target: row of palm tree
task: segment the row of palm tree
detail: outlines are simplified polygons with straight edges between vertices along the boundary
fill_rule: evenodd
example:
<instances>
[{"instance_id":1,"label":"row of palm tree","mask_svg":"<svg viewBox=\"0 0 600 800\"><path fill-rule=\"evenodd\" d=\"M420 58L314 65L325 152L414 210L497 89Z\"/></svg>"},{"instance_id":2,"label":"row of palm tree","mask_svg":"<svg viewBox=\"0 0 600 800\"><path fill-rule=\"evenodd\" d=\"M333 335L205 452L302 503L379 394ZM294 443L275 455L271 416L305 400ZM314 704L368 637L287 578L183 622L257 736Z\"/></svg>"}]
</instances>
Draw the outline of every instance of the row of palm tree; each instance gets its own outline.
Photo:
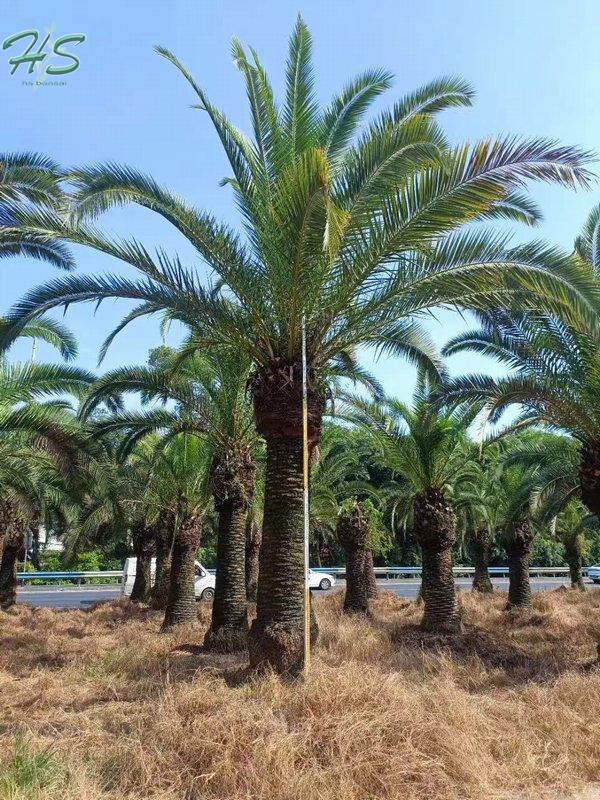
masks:
<instances>
[{"instance_id":1,"label":"row of palm tree","mask_svg":"<svg viewBox=\"0 0 600 800\"><path fill-rule=\"evenodd\" d=\"M246 636L245 577L239 567L254 490L257 439L265 443L257 611L248 636L251 664L294 672L302 667L303 592L302 345L305 336L308 365L308 441L313 454L320 444L331 389L345 379L376 388L358 360L361 349L371 348L381 356L407 358L435 383L446 386L443 363L420 321L429 310L444 307L470 311L496 331L498 308L521 326L558 324L596 342L598 283L594 268L595 232L581 238L576 257L539 242L514 247L488 225L496 219L535 225L541 214L524 190L531 179L573 187L589 185L588 153L547 140L487 139L471 145L449 145L436 116L445 109L470 105L474 94L465 81L446 77L420 88L365 122L370 105L391 86L391 75L376 69L357 76L323 109L318 102L311 59L312 41L305 23L299 18L290 40L283 101L279 104L258 55L234 40L231 51L246 88L252 130L249 137L230 122L170 50L157 51L179 71L214 128L232 171L224 178L241 216L238 231L182 200L134 168L112 164L61 170L39 157L3 159L2 234L4 253L39 255L66 269L74 266L68 245L81 245L118 259L131 268L131 275L66 275L31 291L12 308L1 336L4 348L52 308L119 297L137 302L103 346L101 356L127 325L149 314L181 323L187 331L182 349L155 370L123 370L102 379L80 412L98 442L111 430L122 456L159 431L160 450L174 471L174 495L165 500L159 490L156 519L163 525L166 507L175 521L171 573L189 576L210 494L219 513L219 575L207 645L221 647ZM451 571L450 549L455 535L456 512L445 489L449 471L456 483L467 482L472 459L465 431L484 389L468 397L454 384L435 404L427 390L414 411L392 402L378 410L356 402L357 421L375 431L391 469L404 469L413 491L411 507L424 561L423 588L426 628L455 629L460 622ZM103 212L132 202L168 220L196 250L198 263L187 265L160 249L154 254L134 238L115 240L94 225ZM416 451L434 445L419 471L380 433L384 418L405 420ZM118 403L117 394L134 390L171 401L174 405L140 415L121 410L94 415L98 403ZM580 437L584 443L580 476L583 500L593 505L598 440L582 413ZM166 619L173 622L191 615L190 581L170 581ZM529 537L524 522L513 525L515 576ZM132 527L152 521L134 519L135 501L125 505ZM537 421L547 422L547 397ZM189 475L203 458L210 467ZM474 404L456 412L453 402ZM252 421L243 395L252 400ZM552 345L548 332L542 350ZM564 380L557 366L551 375Z\"/></svg>"}]
</instances>

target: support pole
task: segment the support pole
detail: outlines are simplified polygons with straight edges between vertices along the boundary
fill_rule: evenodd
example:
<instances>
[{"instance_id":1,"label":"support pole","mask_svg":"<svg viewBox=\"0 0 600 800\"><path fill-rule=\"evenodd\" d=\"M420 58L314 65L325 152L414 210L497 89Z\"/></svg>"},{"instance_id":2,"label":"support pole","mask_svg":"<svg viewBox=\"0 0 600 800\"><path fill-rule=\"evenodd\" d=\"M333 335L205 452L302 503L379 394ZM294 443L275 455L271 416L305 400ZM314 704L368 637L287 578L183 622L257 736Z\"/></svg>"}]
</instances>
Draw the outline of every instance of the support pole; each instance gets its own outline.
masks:
<instances>
[{"instance_id":1,"label":"support pole","mask_svg":"<svg viewBox=\"0 0 600 800\"><path fill-rule=\"evenodd\" d=\"M303 426L303 473L304 489L303 493L304 505L304 674L308 674L310 667L310 629L311 625L309 575L309 459L308 436L307 375L306 332L305 318L303 314L302 321L302 404Z\"/></svg>"}]
</instances>

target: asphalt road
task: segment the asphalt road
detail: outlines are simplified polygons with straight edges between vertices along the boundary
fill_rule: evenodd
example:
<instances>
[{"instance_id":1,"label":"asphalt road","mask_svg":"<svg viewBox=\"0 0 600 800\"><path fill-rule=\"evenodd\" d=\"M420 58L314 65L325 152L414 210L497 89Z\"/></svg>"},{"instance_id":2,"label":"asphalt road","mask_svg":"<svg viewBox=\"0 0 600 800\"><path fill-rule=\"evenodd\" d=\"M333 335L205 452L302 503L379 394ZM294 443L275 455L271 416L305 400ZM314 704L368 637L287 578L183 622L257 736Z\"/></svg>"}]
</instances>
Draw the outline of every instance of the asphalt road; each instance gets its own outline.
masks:
<instances>
[{"instance_id":1,"label":"asphalt road","mask_svg":"<svg viewBox=\"0 0 600 800\"><path fill-rule=\"evenodd\" d=\"M27 605L57 608L78 608L85 609L98 602L116 599L120 596L120 587L116 586L62 587L49 587L26 587L18 590L18 601ZM416 598L420 584L419 579L405 579L403 580L386 580L378 581L378 585L403 597L410 599ZM531 583L533 591L541 591L554 589L562 585L568 586L568 582L560 578L532 578ZM508 588L508 580L503 578L493 579L494 587L506 592ZM458 579L456 583L463 591L469 590L471 583L469 579ZM343 586L343 581L339 581L335 586ZM589 588L593 586L592 582L588 582Z\"/></svg>"}]
</instances>

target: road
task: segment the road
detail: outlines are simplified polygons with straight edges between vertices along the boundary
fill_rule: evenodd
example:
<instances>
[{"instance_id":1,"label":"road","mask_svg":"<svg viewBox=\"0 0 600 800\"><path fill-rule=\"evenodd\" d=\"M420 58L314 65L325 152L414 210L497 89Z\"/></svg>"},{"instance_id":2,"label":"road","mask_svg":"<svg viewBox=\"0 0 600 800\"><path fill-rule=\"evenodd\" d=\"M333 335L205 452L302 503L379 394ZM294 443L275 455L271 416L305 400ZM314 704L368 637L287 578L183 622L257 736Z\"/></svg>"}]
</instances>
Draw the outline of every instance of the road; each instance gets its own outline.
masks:
<instances>
[{"instance_id":1,"label":"road","mask_svg":"<svg viewBox=\"0 0 600 800\"><path fill-rule=\"evenodd\" d=\"M24 604L62 609L67 608L88 608L94 603L115 599L120 596L120 587L114 586L63 587L46 586L42 587L27 587L18 590L18 601ZM419 579L404 579L402 580L384 580L378 581L378 585L400 596L410 599L416 598L420 584ZM560 578L532 578L531 583L533 591L541 591L554 589L562 585L568 586L568 582ZM493 582L494 586L503 591L508 591L508 580L504 578L494 578ZM471 583L469 578L456 580L456 585L464 591L469 590ZM343 581L339 581L337 586L343 586ZM588 582L591 589L592 584Z\"/></svg>"}]
</instances>

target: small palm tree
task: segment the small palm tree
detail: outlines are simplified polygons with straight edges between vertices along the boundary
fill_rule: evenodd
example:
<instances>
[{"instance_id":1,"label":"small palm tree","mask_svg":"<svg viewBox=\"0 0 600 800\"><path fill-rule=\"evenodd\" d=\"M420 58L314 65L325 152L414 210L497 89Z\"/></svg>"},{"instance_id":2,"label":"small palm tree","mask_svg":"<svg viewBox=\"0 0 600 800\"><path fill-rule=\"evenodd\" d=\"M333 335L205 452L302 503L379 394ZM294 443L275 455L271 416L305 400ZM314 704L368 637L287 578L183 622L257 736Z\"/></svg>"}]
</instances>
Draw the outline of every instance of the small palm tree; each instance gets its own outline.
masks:
<instances>
[{"instance_id":1,"label":"small palm tree","mask_svg":"<svg viewBox=\"0 0 600 800\"><path fill-rule=\"evenodd\" d=\"M51 503L62 490L62 481L55 464L49 455L35 448L30 439L22 435L0 436L0 490L2 497L0 504L0 608L5 609L16 603L16 565L19 554L25 547L25 537L31 527L39 523L45 514L46 506Z\"/></svg>"},{"instance_id":2,"label":"small palm tree","mask_svg":"<svg viewBox=\"0 0 600 800\"><path fill-rule=\"evenodd\" d=\"M581 590L585 589L582 576L583 547L585 542L585 534L591 522L595 522L596 518L589 515L579 499L581 492L580 477L578 468L579 454L576 442L564 436L546 434L524 438L507 453L506 462L519 464L531 473L532 498L537 520L543 525L551 528L557 539L563 543L567 563L569 567L572 587Z\"/></svg>"},{"instance_id":3,"label":"small palm tree","mask_svg":"<svg viewBox=\"0 0 600 800\"><path fill-rule=\"evenodd\" d=\"M195 560L200 546L203 523L212 501L210 489L210 454L202 440L186 433L180 433L174 436L166 436L158 447L157 462L164 491L163 497L168 500L168 508L175 517L175 532L171 557L171 569L163 629L167 630L178 625L197 625L195 586Z\"/></svg>"},{"instance_id":4,"label":"small palm tree","mask_svg":"<svg viewBox=\"0 0 600 800\"><path fill-rule=\"evenodd\" d=\"M184 76L216 131L233 173L223 181L232 189L241 214L244 237L178 198L135 169L113 165L77 169L71 176L74 185L68 214L19 212L9 236L32 236L84 245L119 258L143 274L140 280L119 276L81 276L55 281L32 292L16 306L11 318L13 335L27 319L57 305L119 297L139 301L119 328L142 316L162 312L200 331L189 345L201 351L217 343L239 347L254 364L250 386L257 430L267 443L262 556L251 659L254 666L268 663L280 671L297 671L302 661L303 589L302 389L301 374L302 333L305 329L308 364L308 422L310 447L319 441L327 394L326 373L334 364L356 365L357 348L362 345L434 368L436 352L415 319L435 306L487 307L507 296L529 306L540 302L579 311L586 288L573 264L555 250L536 244L508 249L505 238L483 231L457 232L466 222L504 217L533 224L540 213L520 191L529 178L571 185L588 182L585 153L544 140L497 139L450 148L433 116L445 108L470 105L473 91L460 79L440 79L407 96L360 129L363 117L374 100L390 86L391 76L385 71L368 71L352 81L322 110L318 104L311 61L312 37L300 18L290 40L283 104L277 105L268 76L254 51L249 55L235 39L231 49L247 89L253 129L251 138L231 124L171 52L157 49ZM154 258L140 242L113 242L85 222L113 206L133 202L160 214L178 229L214 273L215 281L203 281L196 271L160 250Z\"/></svg>"},{"instance_id":5,"label":"small palm tree","mask_svg":"<svg viewBox=\"0 0 600 800\"><path fill-rule=\"evenodd\" d=\"M556 492L553 498L558 499L558 486L553 475L554 465L544 470L545 461L553 449L552 437L542 436L535 432L524 432L515 437L508 437L502 441L499 457L493 462L490 474L491 488L490 516L496 527L496 540L506 550L509 572L508 609L527 608L531 603L531 589L529 575L529 561L531 549L537 529L548 522L539 513L539 497L553 486Z\"/></svg>"},{"instance_id":6,"label":"small palm tree","mask_svg":"<svg viewBox=\"0 0 600 800\"><path fill-rule=\"evenodd\" d=\"M571 587L579 591L585 591L586 587L583 578L583 556L590 517L583 503L576 501L572 501L565 506L563 510L555 519L554 527L556 536L563 543L565 550L565 557L569 568Z\"/></svg>"},{"instance_id":7,"label":"small palm tree","mask_svg":"<svg viewBox=\"0 0 600 800\"><path fill-rule=\"evenodd\" d=\"M343 608L346 613L369 613L369 600L377 596L377 588L373 565L372 549L377 527L381 524L381 514L371 500L359 500L352 498L341 502L337 520L336 535L345 552L346 574L346 588Z\"/></svg>"},{"instance_id":8,"label":"small palm tree","mask_svg":"<svg viewBox=\"0 0 600 800\"><path fill-rule=\"evenodd\" d=\"M311 544L314 549L313 557L320 565L320 552L324 546L330 548L335 544L336 530L341 503L357 496L372 496L376 492L369 482L369 475L364 461L368 456L366 448L356 441L349 441L349 431L337 425L325 424L322 439L314 452L310 468L310 522Z\"/></svg>"},{"instance_id":9,"label":"small palm tree","mask_svg":"<svg viewBox=\"0 0 600 800\"><path fill-rule=\"evenodd\" d=\"M485 594L494 592L489 572L489 559L497 526L498 504L495 482L497 468L489 458L489 451L484 459L480 459L472 463L472 476L467 480L460 483L453 497L453 504L460 521L466 543L471 552L474 565L474 572L472 590Z\"/></svg>"},{"instance_id":10,"label":"small palm tree","mask_svg":"<svg viewBox=\"0 0 600 800\"><path fill-rule=\"evenodd\" d=\"M160 431L171 436L184 431L203 440L203 446L210 455L210 488L219 518L216 583L211 626L204 641L208 648L229 651L246 647L248 630L245 579L245 544L247 519L255 487L257 437L254 430L251 407L245 398L250 362L243 352L223 348L189 356L163 348L153 359L155 366L144 368L122 368L108 373L96 383L82 408L83 415L91 413L99 402L120 393L141 393L145 403L155 401L176 403L174 410L162 408L139 413L119 412L99 422L99 431L125 432L125 444L136 442L153 431Z\"/></svg>"},{"instance_id":11,"label":"small palm tree","mask_svg":"<svg viewBox=\"0 0 600 800\"><path fill-rule=\"evenodd\" d=\"M411 407L398 400L388 400L381 404L355 399L348 417L369 431L380 463L404 479L406 485L402 487L404 514L412 514L414 530L422 553L422 594L425 607L422 627L434 631L456 631L460 626L460 616L454 582L451 550L455 539L456 516L450 497L460 482L470 477L476 447L468 440L467 431L477 413L473 408L463 412L445 412L435 402L434 387L421 375Z\"/></svg>"},{"instance_id":12,"label":"small palm tree","mask_svg":"<svg viewBox=\"0 0 600 800\"><path fill-rule=\"evenodd\" d=\"M0 530L0 546L4 537L4 547L0 575L0 593L4 607L13 604L16 594L16 559L21 547L24 530L41 516L51 490L58 492L61 471L64 477L90 438L78 422L68 400L68 395L81 396L88 388L94 376L84 370L63 365L9 363L7 354L0 357L0 451L3 455L0 478L2 489L2 526ZM41 338L56 346L66 355L74 355L74 343L71 335L59 326L43 319L24 329L23 335Z\"/></svg>"}]
</instances>

